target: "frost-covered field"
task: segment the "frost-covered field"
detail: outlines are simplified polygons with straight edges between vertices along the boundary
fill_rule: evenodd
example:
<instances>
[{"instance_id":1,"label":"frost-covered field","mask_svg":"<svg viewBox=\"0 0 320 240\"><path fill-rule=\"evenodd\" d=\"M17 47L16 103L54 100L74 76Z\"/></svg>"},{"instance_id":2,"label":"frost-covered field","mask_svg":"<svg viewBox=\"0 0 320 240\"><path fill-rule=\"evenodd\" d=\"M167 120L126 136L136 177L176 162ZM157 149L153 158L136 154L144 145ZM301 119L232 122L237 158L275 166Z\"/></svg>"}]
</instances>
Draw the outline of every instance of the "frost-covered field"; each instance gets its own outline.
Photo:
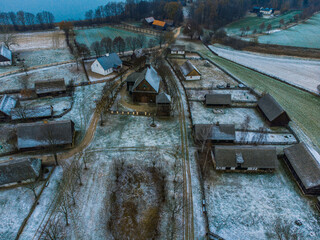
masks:
<instances>
[{"instance_id":1,"label":"frost-covered field","mask_svg":"<svg viewBox=\"0 0 320 240\"><path fill-rule=\"evenodd\" d=\"M189 100L193 100L204 101L205 99L205 95L208 94L231 94L232 101L239 102L253 102L257 101L257 97L251 93L250 94L250 90L187 90Z\"/></svg>"},{"instance_id":2,"label":"frost-covered field","mask_svg":"<svg viewBox=\"0 0 320 240\"><path fill-rule=\"evenodd\" d=\"M228 48L229 49L216 46L209 46L212 51L216 52L220 56L228 59L261 72L278 78L289 83L300 87L313 92L318 92L317 87L320 83L320 61L312 60L307 60L295 58L274 56L270 55L252 53L239 51Z\"/></svg>"},{"instance_id":3,"label":"frost-covered field","mask_svg":"<svg viewBox=\"0 0 320 240\"><path fill-rule=\"evenodd\" d=\"M298 233L298 239L319 239L320 235L319 220L319 215L315 207L315 203L308 198L302 196L293 179L283 165L278 163L278 170L273 174L219 173L211 170L210 175L205 182L206 200L211 231L226 239L242 240L243 239L278 239L275 233L278 219L282 221L283 232L289 229L290 235L294 233ZM299 226L294 221L300 220L303 225Z\"/></svg>"}]
</instances>

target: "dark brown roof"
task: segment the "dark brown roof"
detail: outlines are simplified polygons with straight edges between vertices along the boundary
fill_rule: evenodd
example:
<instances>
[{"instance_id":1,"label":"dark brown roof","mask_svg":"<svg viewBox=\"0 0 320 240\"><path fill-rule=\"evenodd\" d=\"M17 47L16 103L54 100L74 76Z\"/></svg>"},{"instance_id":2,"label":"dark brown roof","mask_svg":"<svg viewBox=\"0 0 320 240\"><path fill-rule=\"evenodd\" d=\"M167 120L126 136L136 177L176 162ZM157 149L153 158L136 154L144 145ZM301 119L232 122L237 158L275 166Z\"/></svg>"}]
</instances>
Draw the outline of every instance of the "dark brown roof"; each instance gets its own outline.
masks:
<instances>
[{"instance_id":1,"label":"dark brown roof","mask_svg":"<svg viewBox=\"0 0 320 240\"><path fill-rule=\"evenodd\" d=\"M47 147L52 145L55 146L69 144L73 144L73 139L74 125L71 120L65 120L63 121L51 121L47 122L47 121L31 123L21 124L18 125L17 130L18 145L18 149L36 148Z\"/></svg>"},{"instance_id":2,"label":"dark brown roof","mask_svg":"<svg viewBox=\"0 0 320 240\"><path fill-rule=\"evenodd\" d=\"M284 150L285 155L290 163L295 172L296 173L306 189L312 188L318 186L320 186L320 166L319 162L318 162L304 143L300 143L285 149Z\"/></svg>"},{"instance_id":3,"label":"dark brown roof","mask_svg":"<svg viewBox=\"0 0 320 240\"><path fill-rule=\"evenodd\" d=\"M272 169L276 168L276 164L277 156L275 147L255 146L244 146L238 145L240 146L215 146L214 150L214 154L216 165L216 167L237 167L239 162L242 168L260 168Z\"/></svg>"},{"instance_id":4,"label":"dark brown roof","mask_svg":"<svg viewBox=\"0 0 320 240\"><path fill-rule=\"evenodd\" d=\"M280 105L270 94L265 94L258 102L258 106L270 122L274 120L278 117L283 113L285 112L283 108Z\"/></svg>"},{"instance_id":5,"label":"dark brown roof","mask_svg":"<svg viewBox=\"0 0 320 240\"><path fill-rule=\"evenodd\" d=\"M232 101L231 100L231 94L206 94L205 97L205 104L208 105L231 105Z\"/></svg>"},{"instance_id":6,"label":"dark brown roof","mask_svg":"<svg viewBox=\"0 0 320 240\"><path fill-rule=\"evenodd\" d=\"M26 158L24 159L19 159L11 160L3 162L0 162L0 185L6 184L27 180L32 178L36 178L40 175L41 169L41 161L40 159L30 158Z\"/></svg>"},{"instance_id":7,"label":"dark brown roof","mask_svg":"<svg viewBox=\"0 0 320 240\"><path fill-rule=\"evenodd\" d=\"M201 141L207 140L220 141L234 141L235 139L235 125L231 124L222 124L218 125L210 124L195 124L194 127L195 136L196 140Z\"/></svg>"},{"instance_id":8,"label":"dark brown roof","mask_svg":"<svg viewBox=\"0 0 320 240\"><path fill-rule=\"evenodd\" d=\"M185 45L172 45L171 47L171 51L185 51Z\"/></svg>"},{"instance_id":9,"label":"dark brown roof","mask_svg":"<svg viewBox=\"0 0 320 240\"><path fill-rule=\"evenodd\" d=\"M35 82L35 86L36 94L44 94L49 93L62 92L66 91L66 87L64 79L50 79L52 80L40 81Z\"/></svg>"}]
</instances>

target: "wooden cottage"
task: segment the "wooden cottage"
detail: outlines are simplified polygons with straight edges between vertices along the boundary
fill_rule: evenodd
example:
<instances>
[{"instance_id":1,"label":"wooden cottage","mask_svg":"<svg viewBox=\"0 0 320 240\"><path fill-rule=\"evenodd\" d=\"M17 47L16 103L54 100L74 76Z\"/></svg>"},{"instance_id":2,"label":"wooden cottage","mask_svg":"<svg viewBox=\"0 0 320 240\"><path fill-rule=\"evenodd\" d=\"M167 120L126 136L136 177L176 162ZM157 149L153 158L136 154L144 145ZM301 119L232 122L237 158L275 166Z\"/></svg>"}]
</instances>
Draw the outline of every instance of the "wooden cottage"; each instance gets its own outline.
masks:
<instances>
[{"instance_id":1,"label":"wooden cottage","mask_svg":"<svg viewBox=\"0 0 320 240\"><path fill-rule=\"evenodd\" d=\"M290 147L283 150L285 155L284 159L286 163L303 193L307 195L320 195L320 160L315 157L304 143L300 143Z\"/></svg>"},{"instance_id":2,"label":"wooden cottage","mask_svg":"<svg viewBox=\"0 0 320 240\"><path fill-rule=\"evenodd\" d=\"M152 24L153 28L154 28L158 30L166 30L167 24L166 26L166 22L157 20L154 20Z\"/></svg>"},{"instance_id":3,"label":"wooden cottage","mask_svg":"<svg viewBox=\"0 0 320 240\"><path fill-rule=\"evenodd\" d=\"M157 95L156 99L157 109L157 115L160 116L170 116L171 114L171 99L170 95L167 94L163 92L158 95Z\"/></svg>"},{"instance_id":4,"label":"wooden cottage","mask_svg":"<svg viewBox=\"0 0 320 240\"><path fill-rule=\"evenodd\" d=\"M257 146L244 146L240 145L238 146L235 145L231 146L214 146L214 153L213 162L216 170L231 170L254 171L271 171L276 168L277 158L276 149L275 147Z\"/></svg>"},{"instance_id":5,"label":"wooden cottage","mask_svg":"<svg viewBox=\"0 0 320 240\"><path fill-rule=\"evenodd\" d=\"M217 125L213 124L195 124L194 127L194 133L195 141L197 142L201 142L205 141L213 143L233 143L235 140L235 125L233 124L221 124Z\"/></svg>"},{"instance_id":6,"label":"wooden cottage","mask_svg":"<svg viewBox=\"0 0 320 240\"><path fill-rule=\"evenodd\" d=\"M180 67L181 72L186 80L200 80L201 78L201 74L199 70L188 60Z\"/></svg>"},{"instance_id":7,"label":"wooden cottage","mask_svg":"<svg viewBox=\"0 0 320 240\"><path fill-rule=\"evenodd\" d=\"M232 103L231 98L231 94L206 94L205 97L205 105L208 106L230 106Z\"/></svg>"},{"instance_id":8,"label":"wooden cottage","mask_svg":"<svg viewBox=\"0 0 320 240\"><path fill-rule=\"evenodd\" d=\"M93 63L91 66L91 71L98 74L105 76L114 72L119 72L122 67L122 61L116 53L112 53L110 54L106 54L105 56L97 58Z\"/></svg>"},{"instance_id":9,"label":"wooden cottage","mask_svg":"<svg viewBox=\"0 0 320 240\"><path fill-rule=\"evenodd\" d=\"M142 72L136 75L137 78L132 88L132 94L133 100L134 102L149 103L156 103L156 96L158 95L160 88L161 78L155 69L151 66L142 71Z\"/></svg>"},{"instance_id":10,"label":"wooden cottage","mask_svg":"<svg viewBox=\"0 0 320 240\"><path fill-rule=\"evenodd\" d=\"M5 66L12 65L12 54L11 50L10 50L6 47L3 45L0 48L0 66Z\"/></svg>"},{"instance_id":11,"label":"wooden cottage","mask_svg":"<svg viewBox=\"0 0 320 240\"><path fill-rule=\"evenodd\" d=\"M11 119L14 120L23 120L36 119L49 118L53 116L53 107L51 106L42 106L38 107L22 107L14 108L11 112Z\"/></svg>"},{"instance_id":12,"label":"wooden cottage","mask_svg":"<svg viewBox=\"0 0 320 240\"><path fill-rule=\"evenodd\" d=\"M43 81L39 81L35 82L35 90L36 94L40 97L42 96L57 95L66 93L66 87L64 79L63 78L61 79L54 79Z\"/></svg>"},{"instance_id":13,"label":"wooden cottage","mask_svg":"<svg viewBox=\"0 0 320 240\"><path fill-rule=\"evenodd\" d=\"M259 111L263 114L267 121L271 126L285 126L289 123L290 119L286 112L284 110L280 105L270 94L267 94L260 98L257 104L257 107Z\"/></svg>"},{"instance_id":14,"label":"wooden cottage","mask_svg":"<svg viewBox=\"0 0 320 240\"><path fill-rule=\"evenodd\" d=\"M0 107L0 120L3 119L9 119L11 118L11 114L12 110L16 107L17 103L17 100L7 95L5 95L1 98Z\"/></svg>"},{"instance_id":15,"label":"wooden cottage","mask_svg":"<svg viewBox=\"0 0 320 240\"><path fill-rule=\"evenodd\" d=\"M37 122L31 123L19 124L17 128L17 144L19 150L28 150L45 148L56 147L73 147L74 132L74 123L70 120L64 120L62 121L49 121Z\"/></svg>"},{"instance_id":16,"label":"wooden cottage","mask_svg":"<svg viewBox=\"0 0 320 240\"><path fill-rule=\"evenodd\" d=\"M0 162L0 186L3 185L9 184L20 183L23 181L35 181L41 174L41 161L40 159L32 158L25 158L21 159L9 160L4 162Z\"/></svg>"},{"instance_id":17,"label":"wooden cottage","mask_svg":"<svg viewBox=\"0 0 320 240\"><path fill-rule=\"evenodd\" d=\"M171 54L181 55L185 55L185 45L172 45L170 49Z\"/></svg>"}]
</instances>

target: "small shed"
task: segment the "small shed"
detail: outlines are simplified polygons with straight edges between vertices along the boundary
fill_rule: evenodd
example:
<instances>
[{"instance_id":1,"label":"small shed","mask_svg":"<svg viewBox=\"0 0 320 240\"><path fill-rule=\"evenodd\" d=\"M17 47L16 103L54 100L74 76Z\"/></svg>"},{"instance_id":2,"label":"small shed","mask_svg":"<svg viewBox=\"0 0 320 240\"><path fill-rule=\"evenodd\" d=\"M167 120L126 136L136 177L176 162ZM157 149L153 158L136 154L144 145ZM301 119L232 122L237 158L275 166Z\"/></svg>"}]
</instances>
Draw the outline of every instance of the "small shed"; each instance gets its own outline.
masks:
<instances>
[{"instance_id":1,"label":"small shed","mask_svg":"<svg viewBox=\"0 0 320 240\"><path fill-rule=\"evenodd\" d=\"M53 147L72 147L73 143L74 135L74 123L70 120L64 120L62 121L48 121L29 123L19 124L17 127L17 144L19 150L26 150L46 148Z\"/></svg>"},{"instance_id":2,"label":"small shed","mask_svg":"<svg viewBox=\"0 0 320 240\"><path fill-rule=\"evenodd\" d=\"M98 74L105 76L114 72L119 72L122 67L122 61L118 55L119 54L114 53L110 53L112 54L106 54L105 56L97 58L93 63L91 66L91 71Z\"/></svg>"},{"instance_id":3,"label":"small shed","mask_svg":"<svg viewBox=\"0 0 320 240\"><path fill-rule=\"evenodd\" d=\"M149 25L152 25L155 19L152 17L146 17L148 18L144 18L144 22Z\"/></svg>"},{"instance_id":4,"label":"small shed","mask_svg":"<svg viewBox=\"0 0 320 240\"><path fill-rule=\"evenodd\" d=\"M216 170L235 170L256 171L258 170L263 171L268 171L276 169L277 158L276 149L275 147L257 146L250 146L235 145L231 146L214 146L214 156L213 160Z\"/></svg>"},{"instance_id":5,"label":"small shed","mask_svg":"<svg viewBox=\"0 0 320 240\"><path fill-rule=\"evenodd\" d=\"M198 142L208 141L212 143L233 143L235 140L235 125L233 124L221 124L217 125L213 124L195 124L194 127L194 133L195 141Z\"/></svg>"},{"instance_id":6,"label":"small shed","mask_svg":"<svg viewBox=\"0 0 320 240\"><path fill-rule=\"evenodd\" d=\"M201 78L201 74L199 70L188 60L184 63L184 64L180 66L180 69L186 81L187 80L200 80Z\"/></svg>"},{"instance_id":7,"label":"small shed","mask_svg":"<svg viewBox=\"0 0 320 240\"><path fill-rule=\"evenodd\" d=\"M270 94L267 94L260 98L257 104L257 107L259 111L263 114L267 121L271 126L285 126L289 123L290 119L286 112L284 110L281 106Z\"/></svg>"},{"instance_id":8,"label":"small shed","mask_svg":"<svg viewBox=\"0 0 320 240\"><path fill-rule=\"evenodd\" d=\"M157 109L157 115L160 116L170 116L171 114L171 96L163 92L158 95L157 95L156 99Z\"/></svg>"},{"instance_id":9,"label":"small shed","mask_svg":"<svg viewBox=\"0 0 320 240\"><path fill-rule=\"evenodd\" d=\"M9 50L6 46L2 45L1 44L0 51L0 66L5 66L12 65L12 54L11 50Z\"/></svg>"},{"instance_id":10,"label":"small shed","mask_svg":"<svg viewBox=\"0 0 320 240\"><path fill-rule=\"evenodd\" d=\"M53 107L51 106L41 106L37 107L22 107L14 108L11 112L11 119L14 120L18 120L35 119L48 118L53 116Z\"/></svg>"},{"instance_id":11,"label":"small shed","mask_svg":"<svg viewBox=\"0 0 320 240\"><path fill-rule=\"evenodd\" d=\"M170 49L171 50L171 54L184 55L185 55L185 45L172 45Z\"/></svg>"},{"instance_id":12,"label":"small shed","mask_svg":"<svg viewBox=\"0 0 320 240\"><path fill-rule=\"evenodd\" d=\"M37 95L40 96L56 95L66 93L66 87L64 79L63 78L61 79L54 79L43 81L36 81L35 84L35 90Z\"/></svg>"},{"instance_id":13,"label":"small shed","mask_svg":"<svg viewBox=\"0 0 320 240\"><path fill-rule=\"evenodd\" d=\"M23 181L30 180L36 180L41 174L41 160L36 158L21 158L23 159L7 160L9 161L0 162L0 185L19 183Z\"/></svg>"},{"instance_id":14,"label":"small shed","mask_svg":"<svg viewBox=\"0 0 320 240\"><path fill-rule=\"evenodd\" d=\"M307 195L320 195L320 167L319 158L317 162L317 160L305 144L306 143L300 143L295 145L288 148L284 149L284 153L285 155L284 159L286 163L303 193Z\"/></svg>"},{"instance_id":15,"label":"small shed","mask_svg":"<svg viewBox=\"0 0 320 240\"><path fill-rule=\"evenodd\" d=\"M1 98L0 107L0 119L10 119L11 111L15 108L17 104L17 100L7 95L5 95Z\"/></svg>"},{"instance_id":16,"label":"small shed","mask_svg":"<svg viewBox=\"0 0 320 240\"><path fill-rule=\"evenodd\" d=\"M167 24L166 26L166 22L158 20L154 20L152 24L153 27L159 30L166 30Z\"/></svg>"},{"instance_id":17,"label":"small shed","mask_svg":"<svg viewBox=\"0 0 320 240\"><path fill-rule=\"evenodd\" d=\"M208 106L230 106L232 103L231 98L231 94L206 94L205 97L205 105Z\"/></svg>"}]
</instances>

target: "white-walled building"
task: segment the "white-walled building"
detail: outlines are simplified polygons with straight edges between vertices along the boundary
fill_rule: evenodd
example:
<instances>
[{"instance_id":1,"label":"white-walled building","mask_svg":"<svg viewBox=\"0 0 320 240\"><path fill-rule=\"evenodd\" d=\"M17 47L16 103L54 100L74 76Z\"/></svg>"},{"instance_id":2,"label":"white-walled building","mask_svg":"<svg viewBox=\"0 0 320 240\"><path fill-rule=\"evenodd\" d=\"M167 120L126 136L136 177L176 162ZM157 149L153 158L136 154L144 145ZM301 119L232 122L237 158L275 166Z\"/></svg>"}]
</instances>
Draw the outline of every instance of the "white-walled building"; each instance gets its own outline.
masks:
<instances>
[{"instance_id":1,"label":"white-walled building","mask_svg":"<svg viewBox=\"0 0 320 240\"><path fill-rule=\"evenodd\" d=\"M95 60L93 64L91 66L91 71L99 74L105 76L114 72L118 72L122 67L122 62L118 55L116 53L112 53L110 54L106 54L106 55Z\"/></svg>"},{"instance_id":2,"label":"white-walled building","mask_svg":"<svg viewBox=\"0 0 320 240\"><path fill-rule=\"evenodd\" d=\"M3 66L12 65L12 54L11 49L10 51L7 47L6 48L3 44L0 49L0 66Z\"/></svg>"}]
</instances>

